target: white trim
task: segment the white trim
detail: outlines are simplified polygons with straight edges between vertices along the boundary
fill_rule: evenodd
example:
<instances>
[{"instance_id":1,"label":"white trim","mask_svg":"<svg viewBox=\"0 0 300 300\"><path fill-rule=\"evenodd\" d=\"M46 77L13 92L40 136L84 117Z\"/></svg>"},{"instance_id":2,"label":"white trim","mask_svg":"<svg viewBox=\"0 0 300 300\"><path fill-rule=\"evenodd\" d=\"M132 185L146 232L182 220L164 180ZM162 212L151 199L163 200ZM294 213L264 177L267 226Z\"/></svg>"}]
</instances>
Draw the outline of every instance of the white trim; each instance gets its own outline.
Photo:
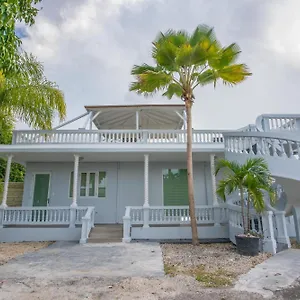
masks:
<instances>
[{"instance_id":1,"label":"white trim","mask_svg":"<svg viewBox=\"0 0 300 300\"><path fill-rule=\"evenodd\" d=\"M78 178L79 184L77 188L78 188L78 198L81 199L107 199L107 175L108 173L106 169L101 169L103 170L81 170L78 175ZM101 172L105 172L105 197L99 197L98 195L99 173ZM88 196L89 192L89 178L91 173L95 173L95 194L92 196ZM81 196L80 192L81 190L81 177L82 173L86 173L87 175L86 177L85 196Z\"/></svg>"},{"instance_id":2,"label":"white trim","mask_svg":"<svg viewBox=\"0 0 300 300\"><path fill-rule=\"evenodd\" d=\"M35 187L36 175L45 175L45 174L49 175L48 191L47 200L47 206L50 206L51 186L52 172L50 171L46 171L44 172L40 171L38 172L32 172L33 180L32 179L31 196L31 202L33 207L34 205L34 193Z\"/></svg>"}]
</instances>

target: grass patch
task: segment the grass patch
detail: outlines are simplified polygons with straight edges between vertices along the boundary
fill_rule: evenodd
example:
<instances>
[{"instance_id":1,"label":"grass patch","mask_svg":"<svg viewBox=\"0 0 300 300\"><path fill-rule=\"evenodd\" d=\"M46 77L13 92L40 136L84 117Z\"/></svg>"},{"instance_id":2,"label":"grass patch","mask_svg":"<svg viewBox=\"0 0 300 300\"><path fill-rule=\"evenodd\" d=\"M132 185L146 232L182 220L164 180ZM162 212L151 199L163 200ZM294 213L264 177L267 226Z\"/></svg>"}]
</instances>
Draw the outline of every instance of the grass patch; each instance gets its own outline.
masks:
<instances>
[{"instance_id":1,"label":"grass patch","mask_svg":"<svg viewBox=\"0 0 300 300\"><path fill-rule=\"evenodd\" d=\"M170 275L168 276L174 277L177 273L177 267L173 265L165 263L164 266L164 271L165 275Z\"/></svg>"},{"instance_id":2,"label":"grass patch","mask_svg":"<svg viewBox=\"0 0 300 300\"><path fill-rule=\"evenodd\" d=\"M215 288L232 286L233 282L233 274L232 274L227 271L223 269L219 269L215 271L207 271L205 270L205 266L201 265L195 272L196 280L200 282L206 287Z\"/></svg>"}]
</instances>

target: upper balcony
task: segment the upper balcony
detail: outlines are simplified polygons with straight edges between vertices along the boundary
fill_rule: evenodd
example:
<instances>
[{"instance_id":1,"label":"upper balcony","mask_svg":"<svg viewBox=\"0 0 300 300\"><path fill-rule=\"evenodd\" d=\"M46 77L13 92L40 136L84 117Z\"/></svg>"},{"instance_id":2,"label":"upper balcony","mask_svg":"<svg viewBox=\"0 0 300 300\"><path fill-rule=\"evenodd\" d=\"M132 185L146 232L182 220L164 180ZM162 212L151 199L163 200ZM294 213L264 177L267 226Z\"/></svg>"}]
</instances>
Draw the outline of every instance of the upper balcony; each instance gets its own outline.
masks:
<instances>
[{"instance_id":1,"label":"upper balcony","mask_svg":"<svg viewBox=\"0 0 300 300\"><path fill-rule=\"evenodd\" d=\"M25 145L40 144L122 144L185 144L187 140L187 135L186 130L84 130L80 129L78 130L20 130L14 131L12 145L21 144ZM224 144L223 131L205 130L193 130L192 139L193 144Z\"/></svg>"},{"instance_id":2,"label":"upper balcony","mask_svg":"<svg viewBox=\"0 0 300 300\"><path fill-rule=\"evenodd\" d=\"M181 104L170 105L160 104L153 104L149 105L134 105L118 106L114 105L106 106L86 106L87 113L64 123L52 130L20 130L14 131L12 145L27 145L36 146L40 145L52 147L59 144L66 147L74 145L107 148L122 148L135 146L136 147L150 145L149 147L154 148L155 143L159 149L162 144L168 147L176 146L183 147L187 140L185 106ZM213 145L222 148L224 141L222 131L214 130L193 130L192 137L193 144L199 144ZM66 130L61 128L70 124L74 125L80 118L84 118L84 123L82 127L78 129L70 129Z\"/></svg>"}]
</instances>

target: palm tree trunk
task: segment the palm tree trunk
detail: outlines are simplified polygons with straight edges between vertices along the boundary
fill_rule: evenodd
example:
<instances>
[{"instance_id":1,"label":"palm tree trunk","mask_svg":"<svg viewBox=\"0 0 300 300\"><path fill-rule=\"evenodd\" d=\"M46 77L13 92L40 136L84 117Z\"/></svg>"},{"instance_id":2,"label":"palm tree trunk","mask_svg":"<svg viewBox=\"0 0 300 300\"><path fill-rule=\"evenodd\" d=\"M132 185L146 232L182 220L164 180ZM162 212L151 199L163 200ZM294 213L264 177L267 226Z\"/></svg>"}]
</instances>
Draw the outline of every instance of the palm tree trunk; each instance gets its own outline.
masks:
<instances>
[{"instance_id":1,"label":"palm tree trunk","mask_svg":"<svg viewBox=\"0 0 300 300\"><path fill-rule=\"evenodd\" d=\"M245 221L244 203L244 190L242 186L240 187L241 201L241 210L242 218L242 222L244 233L245 234L246 234Z\"/></svg>"},{"instance_id":2,"label":"palm tree trunk","mask_svg":"<svg viewBox=\"0 0 300 300\"><path fill-rule=\"evenodd\" d=\"M192 237L192 244L195 245L199 244L198 234L197 229L197 225L195 213L194 187L193 176L193 169L192 146L192 117L191 113L192 103L192 99L187 98L186 97L185 102L187 121L187 163L188 189L189 207L190 219L191 223Z\"/></svg>"}]
</instances>

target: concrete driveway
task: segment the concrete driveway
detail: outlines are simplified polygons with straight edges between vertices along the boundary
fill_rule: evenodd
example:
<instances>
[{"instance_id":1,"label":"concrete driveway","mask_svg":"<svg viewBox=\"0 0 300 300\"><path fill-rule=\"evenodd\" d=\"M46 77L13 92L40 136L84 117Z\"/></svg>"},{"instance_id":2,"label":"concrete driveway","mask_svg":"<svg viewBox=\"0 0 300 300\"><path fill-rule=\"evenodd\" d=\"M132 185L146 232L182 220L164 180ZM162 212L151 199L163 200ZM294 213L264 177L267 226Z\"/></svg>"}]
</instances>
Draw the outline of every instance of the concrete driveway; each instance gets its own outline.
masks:
<instances>
[{"instance_id":1,"label":"concrete driveway","mask_svg":"<svg viewBox=\"0 0 300 300\"><path fill-rule=\"evenodd\" d=\"M73 243L57 242L50 246L37 252L29 253L11 261L4 265L0 266L0 280L31 278L53 280L61 278L92 277L101 277L116 278L137 276L148 277L159 277L164 275L162 255L159 244L155 243L135 243L125 244L121 243L109 244L91 244L81 245Z\"/></svg>"}]
</instances>

